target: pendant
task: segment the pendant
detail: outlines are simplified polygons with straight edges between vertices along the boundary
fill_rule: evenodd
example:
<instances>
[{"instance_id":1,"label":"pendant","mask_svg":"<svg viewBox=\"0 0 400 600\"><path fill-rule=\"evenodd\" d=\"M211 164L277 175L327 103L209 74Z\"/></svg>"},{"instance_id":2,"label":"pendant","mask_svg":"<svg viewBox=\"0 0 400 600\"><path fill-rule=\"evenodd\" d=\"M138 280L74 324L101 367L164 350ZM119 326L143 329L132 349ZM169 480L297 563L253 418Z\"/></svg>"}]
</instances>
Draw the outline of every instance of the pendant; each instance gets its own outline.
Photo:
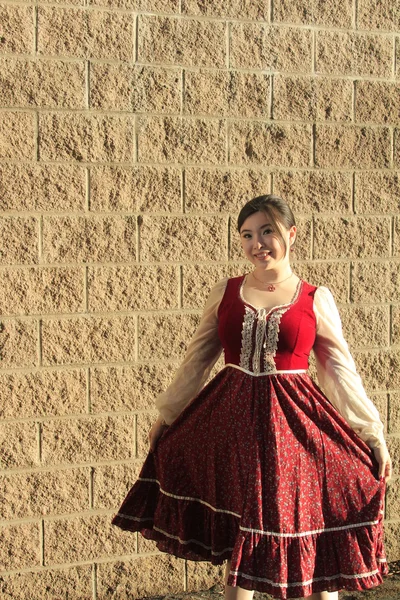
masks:
<instances>
[{"instance_id":1,"label":"pendant","mask_svg":"<svg viewBox=\"0 0 400 600\"><path fill-rule=\"evenodd\" d=\"M271 292L275 291L276 288L275 287L273 284L269 284L267 288L267 291Z\"/></svg>"}]
</instances>

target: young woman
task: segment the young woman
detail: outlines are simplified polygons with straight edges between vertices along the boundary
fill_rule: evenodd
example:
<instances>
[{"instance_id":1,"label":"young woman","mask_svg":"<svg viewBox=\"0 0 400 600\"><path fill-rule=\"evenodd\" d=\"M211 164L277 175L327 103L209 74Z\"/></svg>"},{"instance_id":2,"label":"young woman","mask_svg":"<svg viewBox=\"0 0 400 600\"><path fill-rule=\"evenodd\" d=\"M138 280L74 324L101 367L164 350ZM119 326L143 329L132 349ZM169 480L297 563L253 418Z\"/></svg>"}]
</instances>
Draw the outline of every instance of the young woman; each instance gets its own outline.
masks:
<instances>
[{"instance_id":1,"label":"young woman","mask_svg":"<svg viewBox=\"0 0 400 600\"><path fill-rule=\"evenodd\" d=\"M170 387L155 400L160 414L150 432L150 451L139 477L112 523L156 541L159 549L185 559L209 561L216 565L227 561L225 596L226 600L251 600L254 590L265 591L277 598L312 598L316 600L335 600L339 589L364 590L380 584L387 568L383 545L382 519L385 484L391 474L391 465L378 412L365 393L342 332L340 318L330 290L305 283L291 270L290 257L296 237L296 223L289 207L282 199L271 195L254 198L243 207L237 220L242 248L252 268L243 276L222 280L212 289L198 328ZM203 388L211 370L223 350L226 366ZM309 353L314 350L319 386L307 374Z\"/></svg>"}]
</instances>

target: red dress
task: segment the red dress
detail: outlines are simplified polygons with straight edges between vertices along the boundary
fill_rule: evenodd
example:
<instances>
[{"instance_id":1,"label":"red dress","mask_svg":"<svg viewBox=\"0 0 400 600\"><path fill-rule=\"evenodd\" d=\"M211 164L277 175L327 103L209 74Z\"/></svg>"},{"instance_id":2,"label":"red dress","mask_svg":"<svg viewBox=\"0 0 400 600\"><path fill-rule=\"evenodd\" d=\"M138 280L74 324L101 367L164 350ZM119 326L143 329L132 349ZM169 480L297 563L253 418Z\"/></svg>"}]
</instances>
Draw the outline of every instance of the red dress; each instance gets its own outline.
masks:
<instances>
[{"instance_id":1,"label":"red dress","mask_svg":"<svg viewBox=\"0 0 400 600\"><path fill-rule=\"evenodd\" d=\"M315 287L301 280L291 303L270 310L257 309L244 301L241 291L243 277L229 279L218 312L218 334L225 353L225 366L201 391L180 414L159 440L156 450L148 455L138 479L130 491L112 522L123 529L140 532L144 537L156 541L159 550L190 560L209 561L217 565L230 558L232 566L227 584L268 593L278 598L300 598L319 591L364 590L380 584L387 568L383 545L382 519L385 484L377 476L377 464L369 447L351 428L307 373L309 355L316 339L316 319L313 307Z\"/></svg>"}]
</instances>

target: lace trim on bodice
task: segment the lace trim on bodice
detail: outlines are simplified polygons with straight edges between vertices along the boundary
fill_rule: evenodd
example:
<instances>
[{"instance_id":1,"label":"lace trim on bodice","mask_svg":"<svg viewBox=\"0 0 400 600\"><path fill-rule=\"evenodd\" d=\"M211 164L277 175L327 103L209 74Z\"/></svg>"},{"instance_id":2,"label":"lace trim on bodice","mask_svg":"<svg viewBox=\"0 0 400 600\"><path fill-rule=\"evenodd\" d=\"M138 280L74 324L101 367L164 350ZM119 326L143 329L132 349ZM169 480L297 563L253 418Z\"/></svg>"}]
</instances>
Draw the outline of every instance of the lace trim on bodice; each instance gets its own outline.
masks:
<instances>
[{"instance_id":1,"label":"lace trim on bodice","mask_svg":"<svg viewBox=\"0 0 400 600\"><path fill-rule=\"evenodd\" d=\"M245 300L243 296L243 288L246 278L244 278L239 289L239 295L245 306L245 313L242 328L241 350L239 366L255 373L276 373L275 357L277 350L279 338L280 322L282 317L285 313L297 300L299 296L301 288L302 280L299 280L293 297L290 303L275 307L269 310L265 308L258 308L254 307Z\"/></svg>"}]
</instances>

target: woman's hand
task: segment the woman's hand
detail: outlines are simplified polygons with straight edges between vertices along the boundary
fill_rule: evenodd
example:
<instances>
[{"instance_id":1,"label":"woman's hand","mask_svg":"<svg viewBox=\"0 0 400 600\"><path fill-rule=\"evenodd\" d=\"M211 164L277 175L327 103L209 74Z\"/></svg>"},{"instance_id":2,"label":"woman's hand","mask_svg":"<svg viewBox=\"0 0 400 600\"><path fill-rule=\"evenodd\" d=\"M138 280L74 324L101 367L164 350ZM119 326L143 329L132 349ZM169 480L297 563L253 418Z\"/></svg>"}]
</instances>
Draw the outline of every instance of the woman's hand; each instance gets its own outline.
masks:
<instances>
[{"instance_id":1,"label":"woman's hand","mask_svg":"<svg viewBox=\"0 0 400 600\"><path fill-rule=\"evenodd\" d=\"M154 451L158 440L161 436L167 426L164 420L160 415L152 426L148 435L149 440L150 444L150 451Z\"/></svg>"},{"instance_id":2,"label":"woman's hand","mask_svg":"<svg viewBox=\"0 0 400 600\"><path fill-rule=\"evenodd\" d=\"M392 474L392 462L386 444L379 445L381 446L373 448L374 455L378 463L379 467L379 478L384 477L386 482L390 481Z\"/></svg>"}]
</instances>

